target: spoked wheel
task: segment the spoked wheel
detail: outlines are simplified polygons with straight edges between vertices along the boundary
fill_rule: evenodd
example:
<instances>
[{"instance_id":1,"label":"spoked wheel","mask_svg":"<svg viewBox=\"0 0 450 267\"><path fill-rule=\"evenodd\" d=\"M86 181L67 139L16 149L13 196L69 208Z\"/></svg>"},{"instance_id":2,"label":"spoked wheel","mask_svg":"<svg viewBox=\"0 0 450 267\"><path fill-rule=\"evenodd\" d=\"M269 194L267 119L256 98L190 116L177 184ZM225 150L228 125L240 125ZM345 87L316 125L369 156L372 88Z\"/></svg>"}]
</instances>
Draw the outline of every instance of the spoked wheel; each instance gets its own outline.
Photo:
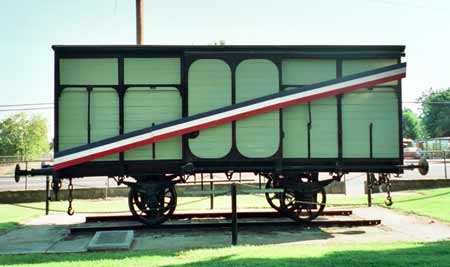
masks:
<instances>
[{"instance_id":1,"label":"spoked wheel","mask_svg":"<svg viewBox=\"0 0 450 267\"><path fill-rule=\"evenodd\" d=\"M270 206L274 209L280 212L281 212L281 194L283 193L275 192L267 192L266 191L265 196ZM271 178L268 178L265 189L281 188L281 186L280 182L275 180Z\"/></svg>"},{"instance_id":2,"label":"spoked wheel","mask_svg":"<svg viewBox=\"0 0 450 267\"><path fill-rule=\"evenodd\" d=\"M148 225L157 225L162 223L170 217L175 210L177 202L177 197L174 184L163 185L152 182L150 183L140 184L130 187L130 190L128 200L129 208L133 216L140 220L142 222Z\"/></svg>"},{"instance_id":3,"label":"spoked wheel","mask_svg":"<svg viewBox=\"0 0 450 267\"><path fill-rule=\"evenodd\" d=\"M291 218L298 222L307 222L312 220L318 217L323 211L325 207L326 201L326 194L324 188L320 188L318 192L297 192L291 189L288 189L281 193L281 204L282 212Z\"/></svg>"}]
</instances>

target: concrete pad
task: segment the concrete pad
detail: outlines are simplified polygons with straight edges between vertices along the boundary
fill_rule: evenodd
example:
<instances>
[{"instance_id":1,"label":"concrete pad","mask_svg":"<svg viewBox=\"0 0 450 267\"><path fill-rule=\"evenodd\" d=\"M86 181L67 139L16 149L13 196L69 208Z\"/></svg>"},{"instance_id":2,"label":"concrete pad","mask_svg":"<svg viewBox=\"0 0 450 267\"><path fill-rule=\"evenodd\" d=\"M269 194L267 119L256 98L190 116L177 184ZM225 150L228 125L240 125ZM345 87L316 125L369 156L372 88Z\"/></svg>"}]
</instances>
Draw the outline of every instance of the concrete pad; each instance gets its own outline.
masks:
<instances>
[{"instance_id":1,"label":"concrete pad","mask_svg":"<svg viewBox=\"0 0 450 267\"><path fill-rule=\"evenodd\" d=\"M26 222L26 225L31 225L35 226L42 225L63 225L78 224L86 222L85 217L87 216L80 214L76 214L72 216L71 216L64 214L51 214L53 215L48 215L32 219Z\"/></svg>"},{"instance_id":2,"label":"concrete pad","mask_svg":"<svg viewBox=\"0 0 450 267\"><path fill-rule=\"evenodd\" d=\"M120 231L100 231L96 232L94 236L86 248L91 251L108 250L125 250L130 249L132 243L134 238L134 231L128 230L123 231L119 230Z\"/></svg>"},{"instance_id":3,"label":"concrete pad","mask_svg":"<svg viewBox=\"0 0 450 267\"><path fill-rule=\"evenodd\" d=\"M381 227L386 231L399 236L404 236L409 241L429 241L450 240L450 223L441 222L437 220L428 217L409 214L391 209L379 207L373 207L369 208L357 208L353 209L353 215L366 219L382 218L382 223Z\"/></svg>"},{"instance_id":4,"label":"concrete pad","mask_svg":"<svg viewBox=\"0 0 450 267\"><path fill-rule=\"evenodd\" d=\"M25 227L12 231L0 236L0 254L11 254L34 253L43 253L53 246L58 242L67 236L69 233L68 229L63 228L59 227L43 226L37 227Z\"/></svg>"},{"instance_id":5,"label":"concrete pad","mask_svg":"<svg viewBox=\"0 0 450 267\"><path fill-rule=\"evenodd\" d=\"M86 252L88 244L92 238L90 235L88 236L79 236L75 238L66 238L56 243L45 252L47 253L71 253L82 252Z\"/></svg>"}]
</instances>

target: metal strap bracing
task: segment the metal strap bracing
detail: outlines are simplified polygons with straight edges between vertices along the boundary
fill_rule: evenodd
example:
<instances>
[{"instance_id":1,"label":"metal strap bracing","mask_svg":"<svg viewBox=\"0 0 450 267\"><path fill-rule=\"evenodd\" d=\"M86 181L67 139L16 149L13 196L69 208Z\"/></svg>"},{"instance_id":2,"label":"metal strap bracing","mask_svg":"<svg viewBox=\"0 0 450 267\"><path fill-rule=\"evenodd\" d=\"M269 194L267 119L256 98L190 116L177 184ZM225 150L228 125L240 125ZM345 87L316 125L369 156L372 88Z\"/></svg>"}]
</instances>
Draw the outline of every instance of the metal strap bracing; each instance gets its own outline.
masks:
<instances>
[{"instance_id":1,"label":"metal strap bracing","mask_svg":"<svg viewBox=\"0 0 450 267\"><path fill-rule=\"evenodd\" d=\"M395 80L400 80L406 76L406 63L402 63L346 76L341 78L296 88L247 101L225 107L164 123L125 134L55 153L55 161L54 170L58 170L86 162L120 152L132 149L173 137L213 127L222 124L278 109L284 108L298 104L369 87Z\"/></svg>"}]
</instances>

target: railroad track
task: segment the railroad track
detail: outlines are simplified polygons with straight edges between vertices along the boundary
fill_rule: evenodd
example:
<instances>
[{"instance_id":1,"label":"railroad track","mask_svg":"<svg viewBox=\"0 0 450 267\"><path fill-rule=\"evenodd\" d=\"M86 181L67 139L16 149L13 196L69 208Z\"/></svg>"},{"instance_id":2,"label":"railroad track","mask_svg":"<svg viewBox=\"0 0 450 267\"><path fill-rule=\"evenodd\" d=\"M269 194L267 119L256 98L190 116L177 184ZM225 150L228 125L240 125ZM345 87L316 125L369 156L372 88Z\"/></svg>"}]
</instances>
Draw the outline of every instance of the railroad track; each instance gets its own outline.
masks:
<instances>
[{"instance_id":1,"label":"railroad track","mask_svg":"<svg viewBox=\"0 0 450 267\"><path fill-rule=\"evenodd\" d=\"M191 212L177 212L171 215L171 219L176 220L188 219L199 218L223 218L228 219L232 217L232 213L227 211L221 211L195 212L189 211ZM248 218L281 218L286 217L275 210L265 210L261 211L253 210L244 210L242 211L238 211L238 215L239 219ZM123 221L134 221L135 219L130 215L98 215L94 216L86 216L86 223L95 222L100 222ZM347 216L352 215L352 210L328 210L323 212L322 216Z\"/></svg>"},{"instance_id":2,"label":"railroad track","mask_svg":"<svg viewBox=\"0 0 450 267\"><path fill-rule=\"evenodd\" d=\"M87 224L75 226L70 229L70 234L88 233L100 231L127 230L143 230L150 231L173 230L190 230L213 229L230 229L232 225L231 221L227 220L231 217L231 212L210 212L206 213L194 212L189 213L178 213L169 221L157 226L151 226L145 225L135 220L130 216L125 215L111 216L91 216L86 218ZM246 211L238 213L239 223L239 229L248 229L264 227L279 228L286 227L291 228L296 227L300 228L311 227L343 227L372 226L379 225L382 220L370 220L350 218L345 218L353 213L348 210L332 210L323 213L325 214L319 219L304 223L298 223L283 217L274 211ZM337 215L340 218L329 218ZM187 218L190 221L182 221Z\"/></svg>"}]
</instances>

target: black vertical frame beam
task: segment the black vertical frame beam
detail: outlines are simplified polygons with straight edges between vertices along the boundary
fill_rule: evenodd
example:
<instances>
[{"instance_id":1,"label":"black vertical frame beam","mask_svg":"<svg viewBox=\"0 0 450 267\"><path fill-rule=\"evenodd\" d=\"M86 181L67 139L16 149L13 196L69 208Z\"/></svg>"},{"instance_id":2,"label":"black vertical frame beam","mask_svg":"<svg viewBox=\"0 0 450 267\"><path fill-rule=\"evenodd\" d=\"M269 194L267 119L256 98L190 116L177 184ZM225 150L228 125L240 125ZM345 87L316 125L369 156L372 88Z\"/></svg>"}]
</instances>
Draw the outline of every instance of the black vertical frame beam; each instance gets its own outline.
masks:
<instances>
[{"instance_id":1,"label":"black vertical frame beam","mask_svg":"<svg viewBox=\"0 0 450 267\"><path fill-rule=\"evenodd\" d=\"M180 61L180 87L182 107L182 112L181 117L188 117L188 73L191 62L187 62L186 54L184 52L179 55ZM189 148L188 135L182 135L181 139L182 151L182 157L183 161L187 161L191 159L189 159Z\"/></svg>"},{"instance_id":2,"label":"black vertical frame beam","mask_svg":"<svg viewBox=\"0 0 450 267\"><path fill-rule=\"evenodd\" d=\"M284 136L283 115L283 109L279 109L279 126L280 130L279 135L280 135L279 142L278 158L277 165L277 169L281 172L282 172L283 166L283 144ZM281 92L283 91L282 86L282 70L283 72L282 64L282 60L278 59L274 62L277 66L278 72L278 82L279 90L277 91ZM260 189L261 187L261 179L260 181Z\"/></svg>"},{"instance_id":3,"label":"black vertical frame beam","mask_svg":"<svg viewBox=\"0 0 450 267\"><path fill-rule=\"evenodd\" d=\"M87 112L87 120L88 124L87 131L87 143L90 144L91 142L91 101L92 87L87 87L88 99L87 107L88 105Z\"/></svg>"},{"instance_id":4,"label":"black vertical frame beam","mask_svg":"<svg viewBox=\"0 0 450 267\"><path fill-rule=\"evenodd\" d=\"M340 94L336 96L337 100L337 110L338 138L338 161L342 161L343 157L343 137L342 116L342 100L343 94ZM342 77L342 66L343 60L339 58L338 58L336 62L336 78L339 78L338 79Z\"/></svg>"},{"instance_id":5,"label":"black vertical frame beam","mask_svg":"<svg viewBox=\"0 0 450 267\"><path fill-rule=\"evenodd\" d=\"M119 134L122 135L124 134L124 99L126 88L125 90L124 79L124 58L121 54L118 58L118 83L119 105ZM121 163L122 166L124 166L124 152L120 152L119 155L119 159Z\"/></svg>"},{"instance_id":6,"label":"black vertical frame beam","mask_svg":"<svg viewBox=\"0 0 450 267\"><path fill-rule=\"evenodd\" d=\"M399 158L398 163L400 164L402 163L404 158L403 147L403 140L402 121L403 123L402 114L403 114L402 109L402 79L398 80L397 91L396 89L397 94L398 114L398 122L399 120L398 127L398 135L399 141L398 139L399 145ZM400 57L396 60L399 65L401 63L401 59ZM403 171L404 170L400 171L403 172Z\"/></svg>"},{"instance_id":7,"label":"black vertical frame beam","mask_svg":"<svg viewBox=\"0 0 450 267\"><path fill-rule=\"evenodd\" d=\"M308 102L308 117L307 134L307 141L308 141L307 145L308 155L308 159L311 159L311 137L312 119L311 106L311 102Z\"/></svg>"},{"instance_id":8,"label":"black vertical frame beam","mask_svg":"<svg viewBox=\"0 0 450 267\"><path fill-rule=\"evenodd\" d=\"M235 58L232 58L231 62L229 62L229 63L231 70L231 93L232 97L231 102L232 105L236 104L236 72L238 64L239 64L239 60ZM234 157L239 154L237 147L237 139L236 132L237 126L236 121L232 121L231 123L232 133L232 140L231 155Z\"/></svg>"},{"instance_id":9,"label":"black vertical frame beam","mask_svg":"<svg viewBox=\"0 0 450 267\"><path fill-rule=\"evenodd\" d=\"M54 139L53 141L54 151L57 152L59 151L59 102L60 90L59 86L60 82L59 67L59 54L56 50L55 52L54 61L54 119L55 123L54 124Z\"/></svg>"},{"instance_id":10,"label":"black vertical frame beam","mask_svg":"<svg viewBox=\"0 0 450 267\"><path fill-rule=\"evenodd\" d=\"M154 142L152 142L152 159L155 160L156 158L156 143ZM152 127L156 126L155 125L154 121L152 124Z\"/></svg>"}]
</instances>

